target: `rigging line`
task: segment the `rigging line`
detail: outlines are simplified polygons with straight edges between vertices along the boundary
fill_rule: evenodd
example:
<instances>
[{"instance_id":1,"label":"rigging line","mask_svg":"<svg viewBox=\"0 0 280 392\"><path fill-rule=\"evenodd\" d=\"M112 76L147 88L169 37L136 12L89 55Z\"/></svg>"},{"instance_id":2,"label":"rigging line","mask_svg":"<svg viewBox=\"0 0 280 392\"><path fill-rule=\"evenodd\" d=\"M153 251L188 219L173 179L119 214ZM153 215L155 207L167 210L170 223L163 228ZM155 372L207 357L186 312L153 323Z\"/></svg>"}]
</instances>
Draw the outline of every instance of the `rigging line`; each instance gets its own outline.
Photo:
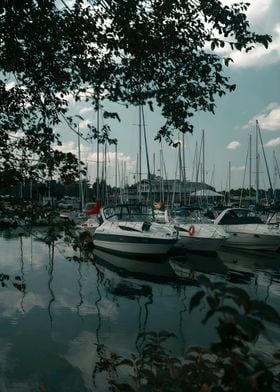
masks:
<instances>
[{"instance_id":1,"label":"rigging line","mask_svg":"<svg viewBox=\"0 0 280 392\"><path fill-rule=\"evenodd\" d=\"M280 178L280 172L278 162L276 158L275 151L273 153L275 162L276 170L278 174L279 180Z\"/></svg>"},{"instance_id":2,"label":"rigging line","mask_svg":"<svg viewBox=\"0 0 280 392\"><path fill-rule=\"evenodd\" d=\"M168 178L166 166L164 156L163 157L163 168L166 181L167 185L167 203L169 206L170 202L170 184L168 180Z\"/></svg>"},{"instance_id":3,"label":"rigging line","mask_svg":"<svg viewBox=\"0 0 280 392\"><path fill-rule=\"evenodd\" d=\"M246 172L248 160L250 148L250 141L249 143L246 156L244 172L243 177L243 181L241 191L239 203L239 208L241 207L241 203L243 195L243 192L245 181Z\"/></svg>"},{"instance_id":4,"label":"rigging line","mask_svg":"<svg viewBox=\"0 0 280 392\"><path fill-rule=\"evenodd\" d=\"M88 140L85 138L80 134L79 133L70 123L64 115L64 114L61 113L61 115L66 123L73 132L82 139L86 142L90 144L89 140Z\"/></svg>"},{"instance_id":5,"label":"rigging line","mask_svg":"<svg viewBox=\"0 0 280 392\"><path fill-rule=\"evenodd\" d=\"M176 186L177 176L177 172L179 164L179 156L177 153L177 157L175 171L175 179L173 183L172 200L171 199L172 209L174 206L175 198Z\"/></svg>"},{"instance_id":6,"label":"rigging line","mask_svg":"<svg viewBox=\"0 0 280 392\"><path fill-rule=\"evenodd\" d=\"M256 123L256 127L257 126L260 138L263 154L266 167L268 177L270 186L273 193L274 199L275 197L275 193L274 195L272 184L270 175L269 171L266 157L263 144L262 137L260 130L259 124L257 119Z\"/></svg>"},{"instance_id":7,"label":"rigging line","mask_svg":"<svg viewBox=\"0 0 280 392\"><path fill-rule=\"evenodd\" d=\"M202 152L202 140L201 138L201 142L199 150L199 154L196 164L196 185L198 182L200 171L201 158Z\"/></svg>"},{"instance_id":8,"label":"rigging line","mask_svg":"<svg viewBox=\"0 0 280 392\"><path fill-rule=\"evenodd\" d=\"M144 116L144 110L142 105L141 108L141 112L143 123L144 138L146 154L147 165L148 173L149 184L150 192L150 198L153 200L150 200L152 205L153 205L154 199L154 195L151 182L151 176L149 160L148 149L147 143L146 128ZM154 217L154 210L152 209L153 219Z\"/></svg>"},{"instance_id":9,"label":"rigging line","mask_svg":"<svg viewBox=\"0 0 280 392\"><path fill-rule=\"evenodd\" d=\"M68 11L71 11L70 7L68 6L64 0L60 0L61 2L65 7ZM57 7L56 7L57 9L59 8Z\"/></svg>"}]
</instances>

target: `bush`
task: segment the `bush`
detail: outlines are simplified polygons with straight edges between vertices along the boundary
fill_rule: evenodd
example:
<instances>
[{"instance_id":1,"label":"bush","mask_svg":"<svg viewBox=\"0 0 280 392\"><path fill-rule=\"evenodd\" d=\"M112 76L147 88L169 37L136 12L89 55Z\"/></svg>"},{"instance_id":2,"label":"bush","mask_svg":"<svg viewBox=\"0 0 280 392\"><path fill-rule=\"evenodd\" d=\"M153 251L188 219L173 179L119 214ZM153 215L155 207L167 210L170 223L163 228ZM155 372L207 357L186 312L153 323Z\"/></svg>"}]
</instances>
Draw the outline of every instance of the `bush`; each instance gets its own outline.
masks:
<instances>
[{"instance_id":1,"label":"bush","mask_svg":"<svg viewBox=\"0 0 280 392\"><path fill-rule=\"evenodd\" d=\"M275 352L265 356L256 349L256 343L259 336L265 332L265 322L271 322L280 325L280 316L274 308L264 302L249 298L248 292L236 287L227 287L225 283L217 282L213 283L205 277L200 277L201 289L190 299L189 312L200 305L202 301L207 303L208 307L201 323L206 324L215 314L218 323L217 328L219 340L208 347L190 347L182 358L175 357L165 346L168 340L176 336L166 331L145 333L147 340L140 355L133 354L128 358L124 358L116 354L108 352L103 345L98 347L99 361L96 365L93 374L94 379L99 372L106 372L110 391L146 391L168 391L209 392L276 391L280 391L280 352ZM129 370L130 378L122 383L117 370L123 366Z\"/></svg>"}]
</instances>

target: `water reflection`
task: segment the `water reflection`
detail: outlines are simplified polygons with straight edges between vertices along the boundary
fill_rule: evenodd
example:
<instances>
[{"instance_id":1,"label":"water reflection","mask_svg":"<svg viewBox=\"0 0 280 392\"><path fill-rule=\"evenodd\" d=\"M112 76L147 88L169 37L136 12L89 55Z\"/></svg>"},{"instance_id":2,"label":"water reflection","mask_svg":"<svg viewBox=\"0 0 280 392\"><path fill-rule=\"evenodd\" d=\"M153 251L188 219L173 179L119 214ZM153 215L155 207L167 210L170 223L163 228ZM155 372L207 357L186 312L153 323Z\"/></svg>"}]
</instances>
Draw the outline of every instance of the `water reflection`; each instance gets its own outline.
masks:
<instances>
[{"instance_id":1,"label":"water reflection","mask_svg":"<svg viewBox=\"0 0 280 392\"><path fill-rule=\"evenodd\" d=\"M125 258L97 250L85 253L77 251L62 239L58 241L46 244L29 235L13 235L0 236L0 271L9 275L12 279L8 286L0 290L0 330L2 345L0 351L3 390L16 391L38 390L42 386L51 391L106 391L102 378L94 385L92 381L92 373L97 361L104 357L104 346L119 354L127 355L131 352L139 352L145 342L144 337L138 338L138 332L167 330L176 334L178 338L172 344L175 352L182 354L188 345L206 345L212 340L215 332L215 325L210 323L205 329L201 324L202 314L201 309L189 314L189 300L199 287L198 276L203 273L213 280L222 280L234 285L240 285L253 295L279 308L280 255L276 253L246 252L223 250L217 255L190 254L161 260ZM23 290L15 290L12 282L24 283ZM277 330L274 336L280 340Z\"/></svg>"},{"instance_id":2,"label":"water reflection","mask_svg":"<svg viewBox=\"0 0 280 392\"><path fill-rule=\"evenodd\" d=\"M53 241L49 246L49 256L48 275L48 288L50 296L49 302L48 305L48 311L50 322L51 328L53 323L53 318L51 308L52 304L55 300L55 297L54 292L52 288L53 277L54 263L54 249L55 245Z\"/></svg>"}]
</instances>

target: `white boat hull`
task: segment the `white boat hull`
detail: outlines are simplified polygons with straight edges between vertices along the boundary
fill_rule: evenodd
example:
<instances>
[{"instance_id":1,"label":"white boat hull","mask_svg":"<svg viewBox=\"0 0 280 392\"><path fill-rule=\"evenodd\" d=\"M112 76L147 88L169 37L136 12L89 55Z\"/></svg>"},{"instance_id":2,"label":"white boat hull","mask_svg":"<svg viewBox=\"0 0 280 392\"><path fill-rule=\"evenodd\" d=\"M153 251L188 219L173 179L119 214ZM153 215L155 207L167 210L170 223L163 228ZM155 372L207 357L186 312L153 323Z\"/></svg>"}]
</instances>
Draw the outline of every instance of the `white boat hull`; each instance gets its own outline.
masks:
<instances>
[{"instance_id":1,"label":"white boat hull","mask_svg":"<svg viewBox=\"0 0 280 392\"><path fill-rule=\"evenodd\" d=\"M226 233L223 228L216 226L212 224L197 224L193 225L187 224L180 224L177 228L179 231L179 239L173 248L179 249L179 248L188 250L192 251L203 252L216 252L221 246L225 244L229 236ZM190 234L190 228L194 228L192 234Z\"/></svg>"},{"instance_id":2,"label":"white boat hull","mask_svg":"<svg viewBox=\"0 0 280 392\"><path fill-rule=\"evenodd\" d=\"M149 224L142 222L117 222L106 222L97 228L93 236L93 243L96 248L115 253L140 256L145 255L165 255L170 250L177 240L177 236L176 231L169 227L155 223Z\"/></svg>"},{"instance_id":3,"label":"white boat hull","mask_svg":"<svg viewBox=\"0 0 280 392\"><path fill-rule=\"evenodd\" d=\"M230 236L228 240L226 241L225 246L230 247L246 249L251 250L267 250L276 251L280 246L280 235L275 234L267 232L261 232L257 231L251 232L242 231L242 229L237 227L224 227L227 232Z\"/></svg>"},{"instance_id":4,"label":"white boat hull","mask_svg":"<svg viewBox=\"0 0 280 392\"><path fill-rule=\"evenodd\" d=\"M207 252L215 252L219 249L225 244L225 239L213 239L197 237L181 237L177 242L174 247L176 248L180 248L192 251Z\"/></svg>"},{"instance_id":5,"label":"white boat hull","mask_svg":"<svg viewBox=\"0 0 280 392\"><path fill-rule=\"evenodd\" d=\"M141 255L163 255L167 254L174 244L175 244L176 240L168 239L165 240L161 239L157 239L121 236L122 235L105 235L99 234L95 232L93 238L93 243L96 248L104 250L108 252L116 252L120 254Z\"/></svg>"}]
</instances>

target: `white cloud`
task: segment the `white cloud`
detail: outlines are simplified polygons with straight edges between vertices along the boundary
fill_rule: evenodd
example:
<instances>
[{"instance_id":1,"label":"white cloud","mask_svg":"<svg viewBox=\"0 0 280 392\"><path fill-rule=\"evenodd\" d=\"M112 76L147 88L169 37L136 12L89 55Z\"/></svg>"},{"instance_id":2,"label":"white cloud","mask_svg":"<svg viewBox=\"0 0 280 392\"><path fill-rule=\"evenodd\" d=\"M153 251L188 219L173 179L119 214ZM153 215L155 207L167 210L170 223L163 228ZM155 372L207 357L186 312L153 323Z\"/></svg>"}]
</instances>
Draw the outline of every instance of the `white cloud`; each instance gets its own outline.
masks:
<instances>
[{"instance_id":1,"label":"white cloud","mask_svg":"<svg viewBox=\"0 0 280 392\"><path fill-rule=\"evenodd\" d=\"M63 142L61 146L57 146L55 147L56 149L65 153L72 152L70 153L77 154L77 147L74 142L75 141L70 141L68 142Z\"/></svg>"},{"instance_id":2,"label":"white cloud","mask_svg":"<svg viewBox=\"0 0 280 392\"><path fill-rule=\"evenodd\" d=\"M263 18L268 11L270 10L273 3L273 0L254 0L256 1L252 1L248 9L247 13L248 17L250 20L257 19L263 19Z\"/></svg>"},{"instance_id":3,"label":"white cloud","mask_svg":"<svg viewBox=\"0 0 280 392\"><path fill-rule=\"evenodd\" d=\"M272 139L265 144L265 146L270 147L272 147L280 145L280 137L276 137L278 138Z\"/></svg>"},{"instance_id":4,"label":"white cloud","mask_svg":"<svg viewBox=\"0 0 280 392\"><path fill-rule=\"evenodd\" d=\"M90 121L88 119L84 119L86 120L82 120L79 124L79 127L82 129L87 128L88 125L90 125Z\"/></svg>"},{"instance_id":5,"label":"white cloud","mask_svg":"<svg viewBox=\"0 0 280 392\"><path fill-rule=\"evenodd\" d=\"M271 131L275 131L280 130L280 104L276 103L271 103L261 112L255 116L251 119L249 121L243 128L246 129L255 126L256 120L258 120L261 129L263 129Z\"/></svg>"},{"instance_id":6,"label":"white cloud","mask_svg":"<svg viewBox=\"0 0 280 392\"><path fill-rule=\"evenodd\" d=\"M273 0L252 0L246 13L249 19L252 20L263 18L266 13L271 9L273 2ZM229 6L235 3L237 3L236 0L222 0L222 3Z\"/></svg>"},{"instance_id":7,"label":"white cloud","mask_svg":"<svg viewBox=\"0 0 280 392\"><path fill-rule=\"evenodd\" d=\"M234 63L231 64L232 67L239 68L261 67L276 63L280 61L280 26L278 21L276 25L272 22L275 17L274 5L273 0L253 0L250 5L247 11L247 15L250 25L251 32L252 30L259 34L268 34L272 36L272 43L270 43L268 49L266 49L261 45L256 45L254 49L247 53L243 51L231 51L229 47L222 49L215 50L222 56L233 58ZM237 2L234 0L222 0L224 5L230 5Z\"/></svg>"},{"instance_id":8,"label":"white cloud","mask_svg":"<svg viewBox=\"0 0 280 392\"><path fill-rule=\"evenodd\" d=\"M89 113L87 112L92 112L93 110L93 108L91 107L85 107L80 110L80 114Z\"/></svg>"},{"instance_id":9,"label":"white cloud","mask_svg":"<svg viewBox=\"0 0 280 392\"><path fill-rule=\"evenodd\" d=\"M261 67L276 63L280 61L280 25L277 25L274 30L272 36L273 34L273 41L269 45L268 49L266 49L261 45L256 47L248 53L236 51L227 54L232 58L234 62L232 65L233 67L244 68L248 68L257 66Z\"/></svg>"},{"instance_id":10,"label":"white cloud","mask_svg":"<svg viewBox=\"0 0 280 392\"><path fill-rule=\"evenodd\" d=\"M226 147L226 149L236 149L241 146L240 142L236 141L233 141L229 143Z\"/></svg>"},{"instance_id":11,"label":"white cloud","mask_svg":"<svg viewBox=\"0 0 280 392\"><path fill-rule=\"evenodd\" d=\"M15 82L13 81L8 83L7 83L5 87L5 88L7 91L14 87L15 87Z\"/></svg>"},{"instance_id":12,"label":"white cloud","mask_svg":"<svg viewBox=\"0 0 280 392\"><path fill-rule=\"evenodd\" d=\"M238 171L236 172L244 171L245 170L245 166L244 165L242 166L232 166L231 169L233 171Z\"/></svg>"}]
</instances>

